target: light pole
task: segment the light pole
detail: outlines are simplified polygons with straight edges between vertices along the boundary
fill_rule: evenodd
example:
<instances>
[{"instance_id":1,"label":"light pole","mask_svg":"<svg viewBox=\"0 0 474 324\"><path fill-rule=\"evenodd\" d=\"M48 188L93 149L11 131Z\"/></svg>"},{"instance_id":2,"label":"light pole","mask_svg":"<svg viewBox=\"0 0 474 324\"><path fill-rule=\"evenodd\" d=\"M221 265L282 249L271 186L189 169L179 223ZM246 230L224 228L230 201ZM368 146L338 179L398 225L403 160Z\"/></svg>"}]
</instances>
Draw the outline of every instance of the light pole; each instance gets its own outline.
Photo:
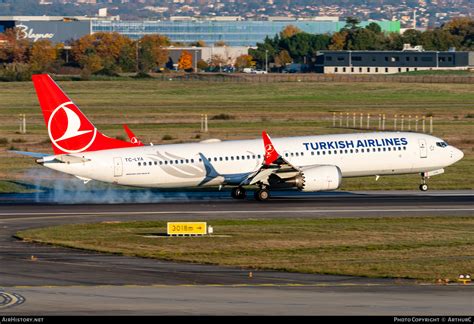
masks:
<instances>
[{"instance_id":1,"label":"light pole","mask_svg":"<svg viewBox=\"0 0 474 324\"><path fill-rule=\"evenodd\" d=\"M268 49L266 49L265 52L265 71L268 72Z\"/></svg>"},{"instance_id":2,"label":"light pole","mask_svg":"<svg viewBox=\"0 0 474 324\"><path fill-rule=\"evenodd\" d=\"M197 51L195 48L194 55L194 73L197 73Z\"/></svg>"},{"instance_id":3,"label":"light pole","mask_svg":"<svg viewBox=\"0 0 474 324\"><path fill-rule=\"evenodd\" d=\"M136 43L136 73L140 72L139 71L139 40L137 40Z\"/></svg>"}]
</instances>

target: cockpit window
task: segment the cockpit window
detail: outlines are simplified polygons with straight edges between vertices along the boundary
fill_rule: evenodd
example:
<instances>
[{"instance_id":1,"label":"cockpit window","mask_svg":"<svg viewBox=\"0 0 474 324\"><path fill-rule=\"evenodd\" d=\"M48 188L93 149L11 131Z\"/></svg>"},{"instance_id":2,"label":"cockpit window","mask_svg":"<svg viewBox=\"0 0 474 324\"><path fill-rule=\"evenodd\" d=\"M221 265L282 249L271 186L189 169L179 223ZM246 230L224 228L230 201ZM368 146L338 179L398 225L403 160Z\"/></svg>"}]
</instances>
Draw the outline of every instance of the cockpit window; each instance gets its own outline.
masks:
<instances>
[{"instance_id":1,"label":"cockpit window","mask_svg":"<svg viewBox=\"0 0 474 324\"><path fill-rule=\"evenodd\" d=\"M447 147L449 145L445 142L436 142L436 145L443 148Z\"/></svg>"}]
</instances>

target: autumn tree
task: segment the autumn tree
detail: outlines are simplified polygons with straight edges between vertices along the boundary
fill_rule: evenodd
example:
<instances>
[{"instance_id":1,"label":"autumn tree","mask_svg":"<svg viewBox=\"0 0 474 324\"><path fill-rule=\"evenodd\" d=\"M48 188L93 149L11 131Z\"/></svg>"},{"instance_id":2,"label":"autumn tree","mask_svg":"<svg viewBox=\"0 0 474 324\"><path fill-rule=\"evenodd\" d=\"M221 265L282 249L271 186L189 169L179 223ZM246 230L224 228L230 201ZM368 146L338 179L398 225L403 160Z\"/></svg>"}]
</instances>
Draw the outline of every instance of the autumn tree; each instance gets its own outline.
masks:
<instances>
[{"instance_id":1,"label":"autumn tree","mask_svg":"<svg viewBox=\"0 0 474 324\"><path fill-rule=\"evenodd\" d=\"M43 72L48 69L51 65L57 58L57 50L49 40L39 40L34 42L31 48L29 62L33 71L38 72Z\"/></svg>"},{"instance_id":2,"label":"autumn tree","mask_svg":"<svg viewBox=\"0 0 474 324\"><path fill-rule=\"evenodd\" d=\"M444 24L441 28L447 31L452 35L458 38L460 44L463 49L472 50L474 49L474 19L466 17L458 17Z\"/></svg>"},{"instance_id":3,"label":"autumn tree","mask_svg":"<svg viewBox=\"0 0 474 324\"><path fill-rule=\"evenodd\" d=\"M237 69L241 70L244 68L250 68L255 66L255 61L254 61L252 56L243 54L236 58L235 63L236 64L234 64Z\"/></svg>"},{"instance_id":4,"label":"autumn tree","mask_svg":"<svg viewBox=\"0 0 474 324\"><path fill-rule=\"evenodd\" d=\"M205 47L207 46L205 42L206 41L200 40L197 41L193 43L191 43L191 46L200 47Z\"/></svg>"},{"instance_id":5,"label":"autumn tree","mask_svg":"<svg viewBox=\"0 0 474 324\"><path fill-rule=\"evenodd\" d=\"M198 70L199 70L203 71L208 69L209 68L209 64L205 61L201 59L197 62L197 66Z\"/></svg>"},{"instance_id":6,"label":"autumn tree","mask_svg":"<svg viewBox=\"0 0 474 324\"><path fill-rule=\"evenodd\" d=\"M290 55L287 50L281 50L275 57L275 66L281 69L282 68L286 66L287 64L292 63L292 59Z\"/></svg>"},{"instance_id":7,"label":"autumn tree","mask_svg":"<svg viewBox=\"0 0 474 324\"><path fill-rule=\"evenodd\" d=\"M331 44L327 47L331 50L342 50L345 48L346 44L346 40L348 33L345 31L341 31L343 32L338 32L334 33L331 39Z\"/></svg>"},{"instance_id":8,"label":"autumn tree","mask_svg":"<svg viewBox=\"0 0 474 324\"><path fill-rule=\"evenodd\" d=\"M30 42L22 36L21 31L17 28L7 29L4 33L5 41L5 45L0 47L0 61L11 63L24 63L27 61Z\"/></svg>"},{"instance_id":9,"label":"autumn tree","mask_svg":"<svg viewBox=\"0 0 474 324\"><path fill-rule=\"evenodd\" d=\"M166 48L170 43L169 39L165 36L159 35L145 35L140 39L136 45L139 50L139 70L143 72L148 72L159 67L164 66L168 62L169 58L169 54Z\"/></svg>"},{"instance_id":10,"label":"autumn tree","mask_svg":"<svg viewBox=\"0 0 474 324\"><path fill-rule=\"evenodd\" d=\"M125 55L131 56L133 48L133 41L129 38L118 33L95 33L93 34L84 36L73 43L71 51L73 59L84 68L88 69L93 73L103 69L112 70L121 70L120 63L124 56Z\"/></svg>"},{"instance_id":11,"label":"autumn tree","mask_svg":"<svg viewBox=\"0 0 474 324\"><path fill-rule=\"evenodd\" d=\"M219 68L219 69L224 65L227 63L225 58L220 55L216 54L214 55L212 55L209 63L210 67L213 67L214 69Z\"/></svg>"},{"instance_id":12,"label":"autumn tree","mask_svg":"<svg viewBox=\"0 0 474 324\"><path fill-rule=\"evenodd\" d=\"M192 65L193 61L192 54L185 50L183 50L180 57L178 61L178 70L181 70L188 71L192 69Z\"/></svg>"},{"instance_id":13,"label":"autumn tree","mask_svg":"<svg viewBox=\"0 0 474 324\"><path fill-rule=\"evenodd\" d=\"M289 38L297 34L302 32L299 28L293 25L287 25L280 33L280 37L283 38Z\"/></svg>"},{"instance_id":14,"label":"autumn tree","mask_svg":"<svg viewBox=\"0 0 474 324\"><path fill-rule=\"evenodd\" d=\"M216 47L223 47L227 45L225 42L226 41L221 40L214 43L215 48Z\"/></svg>"}]
</instances>

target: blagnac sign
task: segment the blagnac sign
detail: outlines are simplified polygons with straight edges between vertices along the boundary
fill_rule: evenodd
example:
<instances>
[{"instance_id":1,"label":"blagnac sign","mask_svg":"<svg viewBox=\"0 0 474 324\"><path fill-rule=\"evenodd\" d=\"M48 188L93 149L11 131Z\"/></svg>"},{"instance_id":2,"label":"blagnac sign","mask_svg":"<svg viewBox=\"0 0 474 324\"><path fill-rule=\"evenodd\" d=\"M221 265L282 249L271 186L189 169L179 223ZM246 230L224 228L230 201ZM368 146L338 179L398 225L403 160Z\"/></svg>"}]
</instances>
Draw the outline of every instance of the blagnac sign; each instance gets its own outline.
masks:
<instances>
[{"instance_id":1,"label":"blagnac sign","mask_svg":"<svg viewBox=\"0 0 474 324\"><path fill-rule=\"evenodd\" d=\"M19 37L22 38L32 39L34 43L40 39L51 39L56 35L52 33L42 33L44 34L38 33L34 33L34 29L27 26L23 24L18 24L20 25L15 26L19 28Z\"/></svg>"}]
</instances>

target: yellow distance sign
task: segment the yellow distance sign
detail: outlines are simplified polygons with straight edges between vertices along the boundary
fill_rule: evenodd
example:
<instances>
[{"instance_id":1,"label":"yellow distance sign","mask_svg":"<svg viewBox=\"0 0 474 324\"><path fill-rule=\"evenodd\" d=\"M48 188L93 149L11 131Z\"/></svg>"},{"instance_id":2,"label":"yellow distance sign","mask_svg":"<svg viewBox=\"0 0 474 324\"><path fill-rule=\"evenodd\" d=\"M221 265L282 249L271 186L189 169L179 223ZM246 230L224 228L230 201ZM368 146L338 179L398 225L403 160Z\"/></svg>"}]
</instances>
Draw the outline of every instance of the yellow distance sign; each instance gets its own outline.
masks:
<instances>
[{"instance_id":1,"label":"yellow distance sign","mask_svg":"<svg viewBox=\"0 0 474 324\"><path fill-rule=\"evenodd\" d=\"M207 235L207 222L167 222L167 234L170 235Z\"/></svg>"}]
</instances>

